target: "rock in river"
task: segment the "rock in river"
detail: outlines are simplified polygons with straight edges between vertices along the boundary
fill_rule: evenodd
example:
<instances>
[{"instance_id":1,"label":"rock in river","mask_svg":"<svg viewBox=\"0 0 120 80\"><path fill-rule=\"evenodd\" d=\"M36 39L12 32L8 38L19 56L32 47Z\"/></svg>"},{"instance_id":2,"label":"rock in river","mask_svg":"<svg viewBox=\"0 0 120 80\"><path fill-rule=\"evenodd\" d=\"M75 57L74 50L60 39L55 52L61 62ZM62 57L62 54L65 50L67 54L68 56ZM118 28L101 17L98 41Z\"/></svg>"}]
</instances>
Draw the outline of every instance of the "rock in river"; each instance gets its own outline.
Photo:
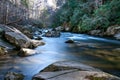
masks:
<instances>
[{"instance_id":1,"label":"rock in river","mask_svg":"<svg viewBox=\"0 0 120 80\"><path fill-rule=\"evenodd\" d=\"M38 40L31 40L32 47L35 48L38 46L41 46L46 44L42 41Z\"/></svg>"},{"instance_id":2,"label":"rock in river","mask_svg":"<svg viewBox=\"0 0 120 80\"><path fill-rule=\"evenodd\" d=\"M7 50L3 47L0 46L0 56L5 55L7 52Z\"/></svg>"},{"instance_id":3,"label":"rock in river","mask_svg":"<svg viewBox=\"0 0 120 80\"><path fill-rule=\"evenodd\" d=\"M17 29L13 27L4 25L0 25L0 28L3 29L5 33L4 32L4 36L6 40L14 45L19 48L31 48L39 46L45 44L41 41L38 41L32 40L25 35Z\"/></svg>"},{"instance_id":4,"label":"rock in river","mask_svg":"<svg viewBox=\"0 0 120 80\"><path fill-rule=\"evenodd\" d=\"M64 62L58 62L51 65L46 68L41 72L35 75L32 80L120 80L120 79L107 73L101 71L92 67L76 62L72 61L64 61L66 62L62 61Z\"/></svg>"},{"instance_id":5,"label":"rock in river","mask_svg":"<svg viewBox=\"0 0 120 80\"><path fill-rule=\"evenodd\" d=\"M23 57L30 56L38 53L36 52L38 51L31 49L23 48L19 51L18 55Z\"/></svg>"},{"instance_id":6,"label":"rock in river","mask_svg":"<svg viewBox=\"0 0 120 80\"><path fill-rule=\"evenodd\" d=\"M65 41L65 43L74 43L74 41L70 39L70 40Z\"/></svg>"},{"instance_id":7,"label":"rock in river","mask_svg":"<svg viewBox=\"0 0 120 80\"><path fill-rule=\"evenodd\" d=\"M23 80L24 79L24 75L19 73L11 72L9 72L5 75L4 80Z\"/></svg>"}]
</instances>

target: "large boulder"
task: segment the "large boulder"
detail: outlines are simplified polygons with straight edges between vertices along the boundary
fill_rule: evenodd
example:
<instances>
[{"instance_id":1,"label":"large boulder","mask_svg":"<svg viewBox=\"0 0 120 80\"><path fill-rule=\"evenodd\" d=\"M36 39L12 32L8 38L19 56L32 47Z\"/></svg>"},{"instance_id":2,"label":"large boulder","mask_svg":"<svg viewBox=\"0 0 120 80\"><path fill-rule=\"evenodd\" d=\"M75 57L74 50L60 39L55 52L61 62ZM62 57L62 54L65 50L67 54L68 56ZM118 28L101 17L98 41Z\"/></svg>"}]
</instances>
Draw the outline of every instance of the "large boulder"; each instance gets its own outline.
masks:
<instances>
[{"instance_id":1,"label":"large boulder","mask_svg":"<svg viewBox=\"0 0 120 80\"><path fill-rule=\"evenodd\" d=\"M4 80L24 80L24 75L19 73L13 72L7 72L7 73L4 78Z\"/></svg>"},{"instance_id":2,"label":"large boulder","mask_svg":"<svg viewBox=\"0 0 120 80\"><path fill-rule=\"evenodd\" d=\"M30 46L31 40L25 35L15 28L10 26L0 25L0 26L4 31L5 32L4 35L5 39L9 42L13 44L18 47L23 48L24 47L25 48Z\"/></svg>"},{"instance_id":3,"label":"large boulder","mask_svg":"<svg viewBox=\"0 0 120 80\"><path fill-rule=\"evenodd\" d=\"M31 49L23 48L19 51L18 55L22 57L30 56L38 53L36 52L38 51Z\"/></svg>"},{"instance_id":4,"label":"large boulder","mask_svg":"<svg viewBox=\"0 0 120 80\"><path fill-rule=\"evenodd\" d=\"M1 27L3 29L5 33L4 32L4 36L6 40L14 45L19 48L31 48L39 46L45 44L41 41L35 41L34 39L34 41L29 38L17 29L13 27L10 26L0 25L0 29Z\"/></svg>"},{"instance_id":5,"label":"large boulder","mask_svg":"<svg viewBox=\"0 0 120 80\"><path fill-rule=\"evenodd\" d=\"M101 71L92 67L76 62L72 61L64 61L66 62L62 61L64 62L58 62L51 65L46 68L41 72L35 75L32 80L120 80L120 79L116 77Z\"/></svg>"}]
</instances>

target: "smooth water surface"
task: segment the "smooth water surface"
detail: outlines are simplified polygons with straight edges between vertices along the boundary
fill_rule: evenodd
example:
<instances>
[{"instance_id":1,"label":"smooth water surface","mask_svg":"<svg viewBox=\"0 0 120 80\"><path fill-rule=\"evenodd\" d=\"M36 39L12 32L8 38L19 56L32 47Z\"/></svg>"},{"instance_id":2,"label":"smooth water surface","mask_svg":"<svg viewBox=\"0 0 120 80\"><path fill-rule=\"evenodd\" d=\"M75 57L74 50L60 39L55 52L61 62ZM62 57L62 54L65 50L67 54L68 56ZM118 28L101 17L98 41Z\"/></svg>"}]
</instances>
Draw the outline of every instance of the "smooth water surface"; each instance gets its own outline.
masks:
<instances>
[{"instance_id":1,"label":"smooth water surface","mask_svg":"<svg viewBox=\"0 0 120 80\"><path fill-rule=\"evenodd\" d=\"M39 72L39 71L43 69L54 62L59 61L63 61L70 60L79 62L96 67L102 70L110 73L120 77L120 41L112 40L101 38L94 37L82 34L64 33L60 33L62 34L61 37L55 38L50 38L44 37L43 40L46 44L47 45L37 47L36 49L38 52L38 54L31 56L27 57L23 57L9 56L6 58L1 58L0 61L0 80L4 79L3 78L3 75L8 71L14 71L22 73L26 76L25 79L26 80L30 80L32 76ZM64 42L69 39L72 39L76 42L72 44L68 44Z\"/></svg>"}]
</instances>

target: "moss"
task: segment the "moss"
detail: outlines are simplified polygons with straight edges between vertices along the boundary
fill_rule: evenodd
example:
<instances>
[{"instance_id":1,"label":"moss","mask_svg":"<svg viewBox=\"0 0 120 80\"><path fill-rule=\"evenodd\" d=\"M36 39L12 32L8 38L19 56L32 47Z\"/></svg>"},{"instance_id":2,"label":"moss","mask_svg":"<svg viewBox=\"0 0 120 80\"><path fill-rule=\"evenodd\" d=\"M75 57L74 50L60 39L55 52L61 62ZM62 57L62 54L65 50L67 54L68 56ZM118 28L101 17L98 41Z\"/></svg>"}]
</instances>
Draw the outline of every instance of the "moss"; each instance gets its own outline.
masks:
<instances>
[{"instance_id":1,"label":"moss","mask_svg":"<svg viewBox=\"0 0 120 80\"><path fill-rule=\"evenodd\" d=\"M86 76L87 79L94 80L109 80L105 77L100 77L90 76Z\"/></svg>"}]
</instances>

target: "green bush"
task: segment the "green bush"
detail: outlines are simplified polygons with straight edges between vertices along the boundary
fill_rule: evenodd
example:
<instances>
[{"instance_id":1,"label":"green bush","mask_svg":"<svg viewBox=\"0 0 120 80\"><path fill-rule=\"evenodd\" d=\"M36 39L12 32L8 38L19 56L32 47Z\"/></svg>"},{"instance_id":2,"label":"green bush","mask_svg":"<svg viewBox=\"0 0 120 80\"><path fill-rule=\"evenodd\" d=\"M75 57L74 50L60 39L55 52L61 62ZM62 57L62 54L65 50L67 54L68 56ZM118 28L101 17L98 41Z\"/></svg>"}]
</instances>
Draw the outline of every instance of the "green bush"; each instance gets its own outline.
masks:
<instances>
[{"instance_id":1,"label":"green bush","mask_svg":"<svg viewBox=\"0 0 120 80\"><path fill-rule=\"evenodd\" d=\"M65 4L59 11L59 13L55 16L57 17L55 23L56 24L60 25L64 24L64 22L70 23L71 30L72 32L72 29L76 30L76 29L80 31L78 32L87 32L94 29L98 29L105 30L111 25L116 25L116 24L120 25L120 0L114 0L110 1L106 0L106 2L97 9L95 9L95 6L93 2L91 0L90 2L86 0L68 0Z\"/></svg>"}]
</instances>

